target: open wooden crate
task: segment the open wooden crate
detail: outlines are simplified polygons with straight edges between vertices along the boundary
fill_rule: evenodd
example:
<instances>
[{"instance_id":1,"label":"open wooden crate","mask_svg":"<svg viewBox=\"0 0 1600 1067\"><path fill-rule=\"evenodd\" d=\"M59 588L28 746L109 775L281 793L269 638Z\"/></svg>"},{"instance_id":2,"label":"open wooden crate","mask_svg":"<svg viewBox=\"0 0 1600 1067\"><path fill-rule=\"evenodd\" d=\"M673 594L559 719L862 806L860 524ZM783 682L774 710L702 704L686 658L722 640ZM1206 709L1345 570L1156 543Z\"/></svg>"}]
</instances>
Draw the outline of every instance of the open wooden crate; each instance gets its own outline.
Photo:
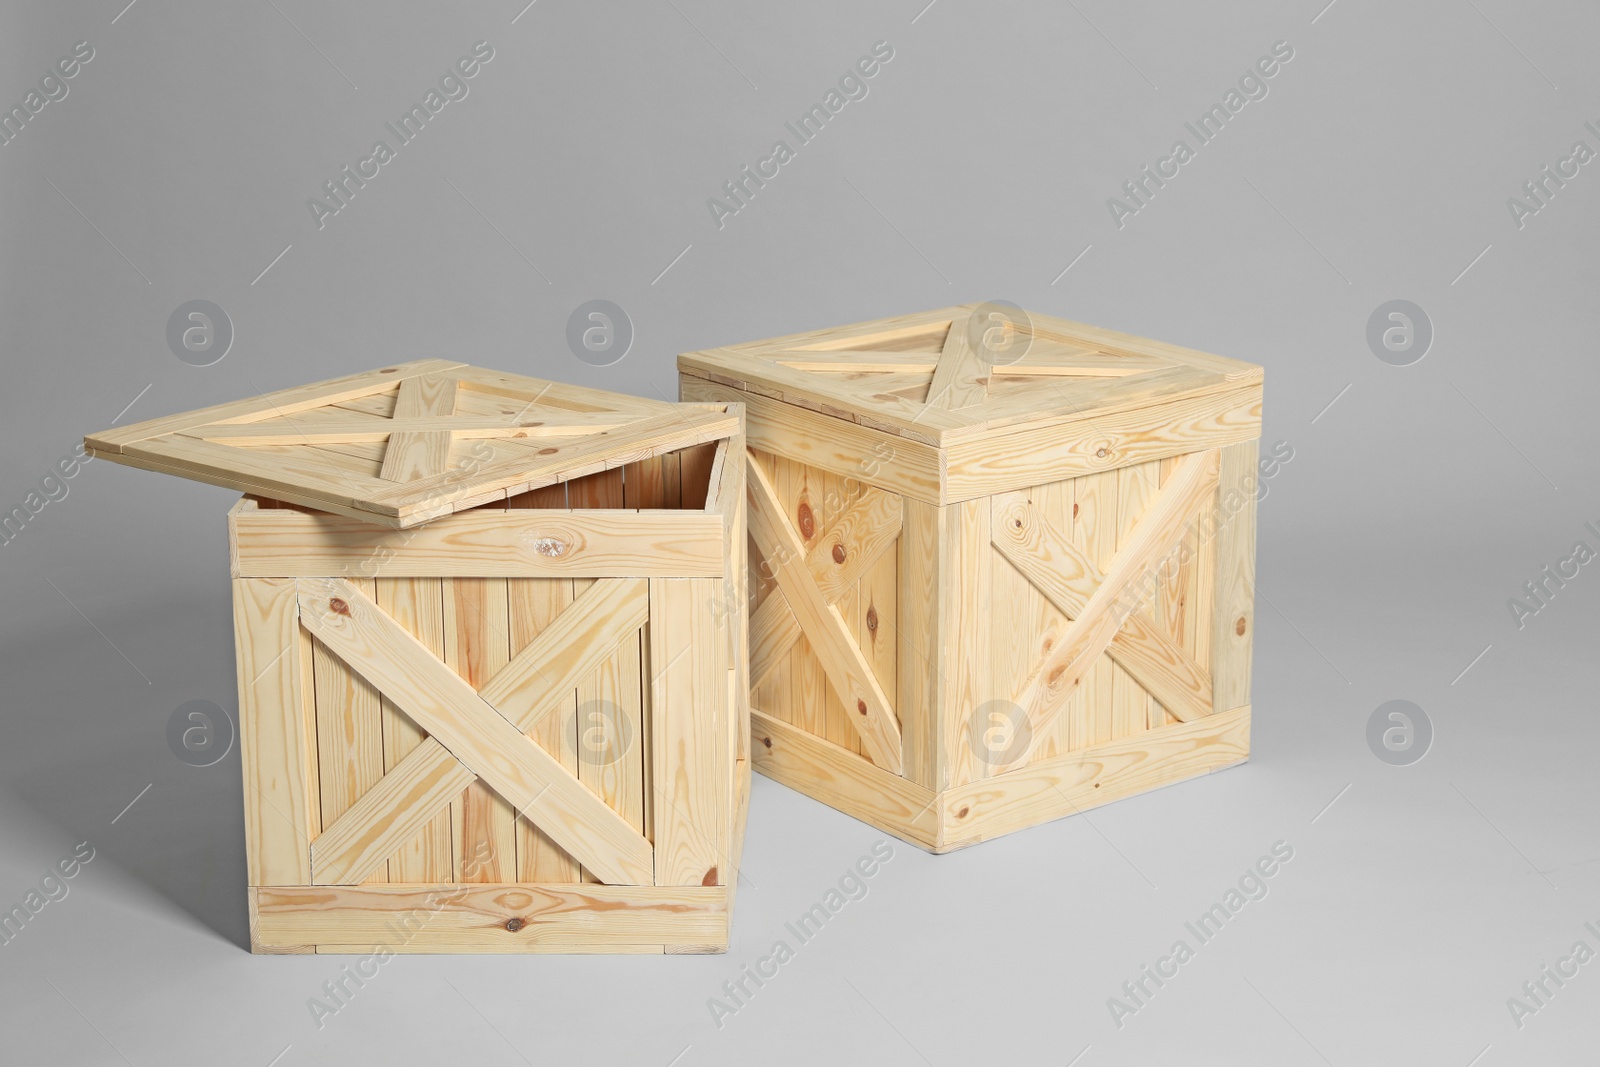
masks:
<instances>
[{"instance_id":1,"label":"open wooden crate","mask_svg":"<svg viewBox=\"0 0 1600 1067\"><path fill-rule=\"evenodd\" d=\"M251 940L256 952L724 952L748 796L747 691L743 583L744 512L742 410L736 404L673 405L428 360L109 431L86 439L96 456L247 490L230 515Z\"/></svg>"},{"instance_id":2,"label":"open wooden crate","mask_svg":"<svg viewBox=\"0 0 1600 1067\"><path fill-rule=\"evenodd\" d=\"M752 710L755 769L906 840L939 853L1242 761L1248 756L1257 454L1262 398L1261 367L999 305L970 305L680 355L681 399L744 403L748 410Z\"/></svg>"}]
</instances>

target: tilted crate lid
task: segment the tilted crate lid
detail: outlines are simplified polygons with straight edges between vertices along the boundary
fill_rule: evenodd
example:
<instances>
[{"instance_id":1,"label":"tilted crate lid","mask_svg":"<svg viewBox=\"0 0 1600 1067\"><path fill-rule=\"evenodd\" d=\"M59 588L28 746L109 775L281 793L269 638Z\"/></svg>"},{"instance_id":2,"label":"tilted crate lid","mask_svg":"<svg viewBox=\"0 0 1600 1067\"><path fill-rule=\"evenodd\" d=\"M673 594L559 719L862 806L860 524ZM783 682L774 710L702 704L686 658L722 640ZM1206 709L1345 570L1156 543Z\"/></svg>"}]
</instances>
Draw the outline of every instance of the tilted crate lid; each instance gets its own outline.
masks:
<instances>
[{"instance_id":1,"label":"tilted crate lid","mask_svg":"<svg viewBox=\"0 0 1600 1067\"><path fill-rule=\"evenodd\" d=\"M1089 419L1185 396L1261 384L1263 371L1257 365L1018 309L1002 302L965 305L679 355L680 372L760 394L909 438L941 446L993 432L1009 432L1060 419Z\"/></svg>"},{"instance_id":2,"label":"tilted crate lid","mask_svg":"<svg viewBox=\"0 0 1600 1067\"><path fill-rule=\"evenodd\" d=\"M88 435L84 441L95 456L394 527L406 528L511 495L738 433L738 416L695 405L675 404L487 370L452 361L435 359L411 362Z\"/></svg>"}]
</instances>

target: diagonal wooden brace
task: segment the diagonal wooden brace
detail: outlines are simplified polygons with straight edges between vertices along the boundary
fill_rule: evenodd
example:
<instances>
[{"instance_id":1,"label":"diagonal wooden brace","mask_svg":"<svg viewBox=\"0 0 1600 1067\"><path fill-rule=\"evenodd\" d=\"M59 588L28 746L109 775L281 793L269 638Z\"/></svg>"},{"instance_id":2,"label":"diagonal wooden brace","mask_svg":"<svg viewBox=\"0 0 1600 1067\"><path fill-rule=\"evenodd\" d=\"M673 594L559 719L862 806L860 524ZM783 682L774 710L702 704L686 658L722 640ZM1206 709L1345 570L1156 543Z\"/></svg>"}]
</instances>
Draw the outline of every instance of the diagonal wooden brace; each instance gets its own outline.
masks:
<instances>
[{"instance_id":1,"label":"diagonal wooden brace","mask_svg":"<svg viewBox=\"0 0 1600 1067\"><path fill-rule=\"evenodd\" d=\"M1078 618L1106 577L1085 553L1046 523L1036 507L1021 493L1008 498L996 497L992 525L992 544L1059 610L1070 619ZM1114 636L1107 652L1142 686L1180 721L1189 721L1212 713L1212 678L1191 656L1164 634L1141 612L1132 612Z\"/></svg>"},{"instance_id":2,"label":"diagonal wooden brace","mask_svg":"<svg viewBox=\"0 0 1600 1067\"><path fill-rule=\"evenodd\" d=\"M1128 613L1122 601L1130 586L1172 550L1187 532L1187 520L1200 504L1215 494L1218 479L1220 452L1214 449L1181 457L1163 489L1146 510L1112 564L1063 635L1026 680L1015 700L1027 717L1035 743L1089 667L1111 645L1121 628L1138 613ZM999 772L1021 765L1029 756L1025 752Z\"/></svg>"},{"instance_id":3,"label":"diagonal wooden brace","mask_svg":"<svg viewBox=\"0 0 1600 1067\"><path fill-rule=\"evenodd\" d=\"M357 884L480 776L555 841L601 878L612 884L651 884L654 859L649 842L525 733L627 635L637 631L648 615L644 580L614 579L597 582L478 693L349 582L339 579L302 579L298 582L301 624L431 735L364 795L312 844L313 884Z\"/></svg>"},{"instance_id":4,"label":"diagonal wooden brace","mask_svg":"<svg viewBox=\"0 0 1600 1067\"><path fill-rule=\"evenodd\" d=\"M787 605L816 653L830 684L844 704L873 764L898 774L902 767L900 730L892 708L838 609L828 602L806 562L807 555L803 541L787 520L772 485L759 464L751 463L747 469L750 506L747 523L759 549L773 571Z\"/></svg>"},{"instance_id":5,"label":"diagonal wooden brace","mask_svg":"<svg viewBox=\"0 0 1600 1067\"><path fill-rule=\"evenodd\" d=\"M806 566L826 602L833 604L898 540L903 524L903 502L899 495L864 486L860 497L818 539L806 555ZM751 686L756 686L766 678L801 635L801 629L781 589L772 591L751 618Z\"/></svg>"}]
</instances>

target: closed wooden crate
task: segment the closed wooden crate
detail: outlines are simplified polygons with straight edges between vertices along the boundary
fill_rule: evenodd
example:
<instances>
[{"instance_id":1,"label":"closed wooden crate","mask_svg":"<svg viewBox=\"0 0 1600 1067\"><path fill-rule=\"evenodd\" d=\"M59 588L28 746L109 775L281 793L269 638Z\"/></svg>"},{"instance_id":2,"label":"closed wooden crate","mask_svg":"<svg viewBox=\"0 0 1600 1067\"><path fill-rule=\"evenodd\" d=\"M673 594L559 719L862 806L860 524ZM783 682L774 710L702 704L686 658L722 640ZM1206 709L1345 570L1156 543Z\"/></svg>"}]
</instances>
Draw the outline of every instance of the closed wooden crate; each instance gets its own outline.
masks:
<instances>
[{"instance_id":1,"label":"closed wooden crate","mask_svg":"<svg viewBox=\"0 0 1600 1067\"><path fill-rule=\"evenodd\" d=\"M736 404L674 405L426 360L90 436L94 455L249 491L228 513L237 656L251 943L256 952L724 952L749 794L744 614L707 607L742 603L744 520L742 409Z\"/></svg>"},{"instance_id":2,"label":"closed wooden crate","mask_svg":"<svg viewBox=\"0 0 1600 1067\"><path fill-rule=\"evenodd\" d=\"M753 758L755 769L914 844L940 853L1243 761L1248 756L1257 454L1264 378L1258 366L997 305L971 305L681 355L681 399L747 405Z\"/></svg>"}]
</instances>

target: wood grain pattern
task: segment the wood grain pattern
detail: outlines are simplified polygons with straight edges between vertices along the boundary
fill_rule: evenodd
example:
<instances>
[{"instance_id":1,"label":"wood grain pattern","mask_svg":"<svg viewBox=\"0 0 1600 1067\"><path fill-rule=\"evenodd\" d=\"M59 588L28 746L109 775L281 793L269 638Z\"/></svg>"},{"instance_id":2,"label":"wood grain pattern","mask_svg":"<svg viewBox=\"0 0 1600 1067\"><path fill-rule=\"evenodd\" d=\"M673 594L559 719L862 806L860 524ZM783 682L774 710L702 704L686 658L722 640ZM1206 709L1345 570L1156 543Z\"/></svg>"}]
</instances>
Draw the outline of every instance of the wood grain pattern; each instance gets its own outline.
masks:
<instances>
[{"instance_id":1,"label":"wood grain pattern","mask_svg":"<svg viewBox=\"0 0 1600 1067\"><path fill-rule=\"evenodd\" d=\"M321 827L310 638L300 631L294 584L279 580L250 579L233 581L235 641L239 689L241 759L243 770L248 885L301 884L310 882L310 843Z\"/></svg>"},{"instance_id":2,"label":"wood grain pattern","mask_svg":"<svg viewBox=\"0 0 1600 1067\"><path fill-rule=\"evenodd\" d=\"M481 776L520 811L528 812L545 832L592 869L614 884L650 884L651 846L561 766L481 698L475 690L384 614L350 582L338 579L298 579L302 623L370 681L474 773Z\"/></svg>"},{"instance_id":3,"label":"wood grain pattern","mask_svg":"<svg viewBox=\"0 0 1600 1067\"><path fill-rule=\"evenodd\" d=\"M666 887L503 883L455 887L267 887L254 890L257 934L264 944L370 943L397 951L435 945L475 952L496 946L522 952L536 945L637 945L642 943L697 944L726 942L726 891L721 887Z\"/></svg>"},{"instance_id":4,"label":"wood grain pattern","mask_svg":"<svg viewBox=\"0 0 1600 1067\"><path fill-rule=\"evenodd\" d=\"M847 709L854 708L858 714L851 719L875 765L897 772L901 765L899 729L892 709L871 668L855 644L837 608L826 601L803 564L807 550L796 531L783 516L776 491L760 466L753 466L747 471L750 494L749 525L765 557L776 569L776 577L829 682Z\"/></svg>"},{"instance_id":5,"label":"wood grain pattern","mask_svg":"<svg viewBox=\"0 0 1600 1067\"><path fill-rule=\"evenodd\" d=\"M1130 585L1174 547L1199 502L1212 493L1217 477L1219 454L1213 451L1186 456L1164 493L1149 508L1115 556L1099 586L1058 643L1042 661L1015 700L1029 717L1035 739L1059 708L1061 698L1080 683L1089 667L1108 647L1124 621L1122 610Z\"/></svg>"},{"instance_id":6,"label":"wood grain pattern","mask_svg":"<svg viewBox=\"0 0 1600 1067\"><path fill-rule=\"evenodd\" d=\"M656 848L655 885L722 885L729 873L728 810L731 803L733 754L728 747L727 708L707 694L727 690L725 620L705 610L718 595L717 581L705 579L652 579L650 583L651 622L649 635L653 765L654 840Z\"/></svg>"},{"instance_id":7,"label":"wood grain pattern","mask_svg":"<svg viewBox=\"0 0 1600 1067\"><path fill-rule=\"evenodd\" d=\"M1216 498L1224 519L1213 535L1216 543L1214 621L1211 654L1215 706L1223 710L1249 703L1254 621L1256 509L1255 483L1259 441L1249 441L1224 448Z\"/></svg>"}]
</instances>

